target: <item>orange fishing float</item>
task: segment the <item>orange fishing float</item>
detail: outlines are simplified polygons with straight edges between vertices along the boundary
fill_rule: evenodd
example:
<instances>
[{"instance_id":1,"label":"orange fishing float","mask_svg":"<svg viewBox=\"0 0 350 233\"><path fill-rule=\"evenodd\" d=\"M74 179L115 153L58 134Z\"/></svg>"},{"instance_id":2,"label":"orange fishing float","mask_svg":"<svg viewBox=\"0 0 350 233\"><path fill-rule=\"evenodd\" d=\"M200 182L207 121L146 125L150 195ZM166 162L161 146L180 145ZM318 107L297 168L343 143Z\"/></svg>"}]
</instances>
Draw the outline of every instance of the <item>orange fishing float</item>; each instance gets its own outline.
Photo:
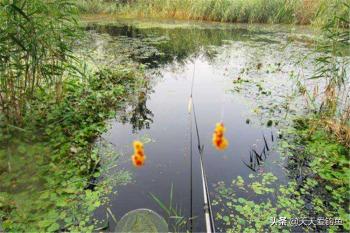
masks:
<instances>
[{"instance_id":1,"label":"orange fishing float","mask_svg":"<svg viewBox=\"0 0 350 233\"><path fill-rule=\"evenodd\" d=\"M133 165L136 167L142 167L144 165L145 161L145 159L139 156L135 155L133 155L132 158Z\"/></svg>"},{"instance_id":2,"label":"orange fishing float","mask_svg":"<svg viewBox=\"0 0 350 233\"><path fill-rule=\"evenodd\" d=\"M228 146L228 140L224 137L224 133L226 130L223 123L217 123L216 126L213 136L213 144L216 149L221 151L226 149Z\"/></svg>"},{"instance_id":3,"label":"orange fishing float","mask_svg":"<svg viewBox=\"0 0 350 233\"><path fill-rule=\"evenodd\" d=\"M144 157L144 150L143 143L139 141L134 141L133 145L134 147L134 153L140 156L140 157Z\"/></svg>"},{"instance_id":4,"label":"orange fishing float","mask_svg":"<svg viewBox=\"0 0 350 233\"><path fill-rule=\"evenodd\" d=\"M134 166L136 167L140 167L144 165L146 157L144 153L144 150L143 143L139 141L134 141L133 144L134 150L134 154L132 156L132 161Z\"/></svg>"}]
</instances>

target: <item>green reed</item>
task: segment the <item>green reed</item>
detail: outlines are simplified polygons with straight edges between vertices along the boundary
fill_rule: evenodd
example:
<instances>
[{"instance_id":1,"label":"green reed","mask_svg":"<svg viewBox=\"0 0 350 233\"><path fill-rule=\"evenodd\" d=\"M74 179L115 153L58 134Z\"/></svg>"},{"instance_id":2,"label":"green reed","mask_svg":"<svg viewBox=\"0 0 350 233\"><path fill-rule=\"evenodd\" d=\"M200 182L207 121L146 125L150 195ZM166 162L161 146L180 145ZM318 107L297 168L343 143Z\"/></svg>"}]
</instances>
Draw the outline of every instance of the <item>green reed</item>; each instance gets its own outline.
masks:
<instances>
[{"instance_id":1,"label":"green reed","mask_svg":"<svg viewBox=\"0 0 350 233\"><path fill-rule=\"evenodd\" d=\"M80 12L85 13L91 14L102 13L117 13L119 5L120 4L124 2L125 1L117 1L119 0L113 1L112 1L92 0L76 0L76 4Z\"/></svg>"},{"instance_id":2,"label":"green reed","mask_svg":"<svg viewBox=\"0 0 350 233\"><path fill-rule=\"evenodd\" d=\"M75 16L77 12L76 8L70 1L64 0L51 1L39 0L3 0L0 4L0 110L4 120L10 123L19 125L35 94L42 93L54 92L58 100L62 92L62 78L75 68L70 64L73 57L71 49L74 41L77 37L76 22Z\"/></svg>"},{"instance_id":3,"label":"green reed","mask_svg":"<svg viewBox=\"0 0 350 233\"><path fill-rule=\"evenodd\" d=\"M151 193L150 194L151 197L157 204L166 214L168 223L172 229L170 230L173 232L184 232L184 229L190 220L185 217L181 210L177 205L173 203L173 185L172 183L169 198L169 203L167 204L159 199L158 197Z\"/></svg>"},{"instance_id":4,"label":"green reed","mask_svg":"<svg viewBox=\"0 0 350 233\"><path fill-rule=\"evenodd\" d=\"M247 0L135 0L115 1L79 0L78 4L83 13L115 13L119 15L135 17L171 18L182 19L187 19L204 20L226 22L255 23L289 23L308 24L313 23L319 25L323 25L328 19L332 17L332 10L326 10L321 14L317 14L323 9L329 9L333 5L341 5L337 3L346 2L345 0ZM336 10L346 16L346 8L343 5Z\"/></svg>"}]
</instances>

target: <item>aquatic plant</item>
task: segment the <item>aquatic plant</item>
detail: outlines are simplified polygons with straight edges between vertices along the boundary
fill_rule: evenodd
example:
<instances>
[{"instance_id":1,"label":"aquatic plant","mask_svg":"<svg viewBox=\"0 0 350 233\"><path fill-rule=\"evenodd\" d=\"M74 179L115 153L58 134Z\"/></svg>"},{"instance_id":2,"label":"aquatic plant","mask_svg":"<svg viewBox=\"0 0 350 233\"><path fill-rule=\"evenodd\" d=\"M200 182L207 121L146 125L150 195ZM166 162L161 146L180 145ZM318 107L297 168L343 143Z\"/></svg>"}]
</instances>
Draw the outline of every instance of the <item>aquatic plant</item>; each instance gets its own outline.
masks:
<instances>
[{"instance_id":1,"label":"aquatic plant","mask_svg":"<svg viewBox=\"0 0 350 233\"><path fill-rule=\"evenodd\" d=\"M175 232L184 232L186 227L188 223L194 219L195 217L190 218L192 219L187 219L183 214L181 210L182 209L178 207L178 205L173 203L173 184L171 184L171 187L169 197L169 203L167 204L159 199L158 197L151 193L150 194L151 197L167 215L167 221L169 226L172 230L170 231Z\"/></svg>"},{"instance_id":2,"label":"aquatic plant","mask_svg":"<svg viewBox=\"0 0 350 233\"><path fill-rule=\"evenodd\" d=\"M265 174L250 175L248 181L239 176L233 180L231 184L227 184L220 182L215 185L216 195L213 204L216 208L216 219L219 224L219 230L225 232L316 232L320 231L335 232L342 232L346 229L349 229L349 219L345 207L334 203L339 197L334 196L329 200L324 197L324 192L317 193L321 190L320 185L317 180L311 177L307 177L301 186L295 180L283 185L277 185L277 177L270 173L263 173ZM342 191L338 189L331 194L334 195L343 195ZM250 193L251 195L247 198L241 197L242 193ZM326 220L333 223L327 225L323 222ZM306 221L311 224L303 224Z\"/></svg>"},{"instance_id":3,"label":"aquatic plant","mask_svg":"<svg viewBox=\"0 0 350 233\"><path fill-rule=\"evenodd\" d=\"M345 147L337 142L325 131L321 129L310 131L310 124L300 119L291 133L298 136L291 141L284 141L283 148L289 147L287 158L287 170L290 181L286 184L279 184L277 177L271 173L251 174L248 182L239 176L229 184L220 181L216 186L216 197L213 204L217 206L216 210L217 214L216 218L220 226L220 230L230 232L239 232L245 229L252 231L280 231L291 232L298 231L313 232L317 231L342 232L350 229L350 222L348 205L349 199L347 194L349 185L348 166L349 153ZM313 220L315 224L300 224L303 219ZM327 225L321 222L326 220L332 222ZM251 193L247 198L244 193ZM285 223L280 224L284 218Z\"/></svg>"},{"instance_id":4,"label":"aquatic plant","mask_svg":"<svg viewBox=\"0 0 350 233\"><path fill-rule=\"evenodd\" d=\"M213 136L212 142L213 142L214 147L218 150L225 150L228 146L228 141L224 136L224 134L226 130L223 123L217 123L216 126Z\"/></svg>"},{"instance_id":5,"label":"aquatic plant","mask_svg":"<svg viewBox=\"0 0 350 233\"><path fill-rule=\"evenodd\" d=\"M281 185L276 191L275 186L277 179L272 173L266 173L261 175L250 175L248 180L244 180L240 175L229 184L225 184L224 182L220 182L215 185L216 194L213 203L216 214L217 225L219 225L219 231L226 232L272 232L285 230L289 232L292 230L287 226L271 226L271 221L274 216L275 218L284 217L289 218L293 216L301 216L300 211L304 205L303 200L293 198L300 194L294 190L296 186L296 182L291 182L286 185ZM239 192L250 193L252 198L254 196L259 199L259 203L248 198L240 197Z\"/></svg>"},{"instance_id":6,"label":"aquatic plant","mask_svg":"<svg viewBox=\"0 0 350 233\"><path fill-rule=\"evenodd\" d=\"M267 142L265 135L263 133L263 137L264 145L262 150L259 154L256 150L256 148L251 149L251 150L249 153L249 161L247 164L246 162L242 160L242 161L246 167L255 172L257 172L258 168L263 165L263 163L267 158L269 154L270 148ZM271 141L274 142L274 136L272 132L271 133Z\"/></svg>"},{"instance_id":7,"label":"aquatic plant","mask_svg":"<svg viewBox=\"0 0 350 233\"><path fill-rule=\"evenodd\" d=\"M297 118L290 127L285 127L280 130L289 136L289 139L280 139L280 152L286 159L287 176L291 182L284 185L271 185L278 178L269 173L258 175L250 175L250 181L246 183L240 176L234 179L231 186L220 181L216 187L217 195L215 204L219 205L217 219L221 225L221 230L229 232L250 231L270 231L341 232L350 230L350 221L348 188L350 184L349 175L349 112L348 91L349 86L348 69L349 44L348 17L341 17L342 12L333 10L339 8L331 8L334 15L326 20L323 28L324 36L317 45L317 54L315 62L317 70L311 79L316 79L324 84L324 90L319 90L321 86L309 86L302 84L301 78L295 81L298 88L297 96L304 96L308 101L309 105L307 105L310 115ZM264 181L266 176L274 177L272 183ZM310 224L302 224L300 216L306 218ZM253 193L248 198L241 197L242 193ZM349 5L345 4L343 9L349 9ZM273 219L278 221L273 224ZM251 155L252 164L254 162Z\"/></svg>"}]
</instances>

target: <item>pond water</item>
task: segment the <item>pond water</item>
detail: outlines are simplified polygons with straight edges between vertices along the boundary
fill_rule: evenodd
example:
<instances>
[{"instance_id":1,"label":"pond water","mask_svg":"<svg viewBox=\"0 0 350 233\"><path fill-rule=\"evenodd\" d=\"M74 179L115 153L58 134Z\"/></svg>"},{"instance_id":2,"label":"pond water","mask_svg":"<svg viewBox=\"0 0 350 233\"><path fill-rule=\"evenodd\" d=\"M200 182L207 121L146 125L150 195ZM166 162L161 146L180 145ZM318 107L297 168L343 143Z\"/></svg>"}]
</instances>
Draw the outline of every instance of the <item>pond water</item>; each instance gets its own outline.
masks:
<instances>
[{"instance_id":1,"label":"pond water","mask_svg":"<svg viewBox=\"0 0 350 233\"><path fill-rule=\"evenodd\" d=\"M151 197L151 193L168 205L173 185L173 201L178 207L184 217L190 217L192 204L192 216L197 216L193 224L193 231L205 231L203 212L203 198L198 145L193 116L188 111L188 104L194 75L193 99L201 144L204 145L204 163L207 175L210 195L214 196L213 185L220 181L228 183L239 175L245 178L253 172L261 173L271 171L278 176L281 184L288 179L283 171L283 163L275 147L279 137L279 128L289 123L286 117L302 111L302 105L300 101L286 103L286 98L292 95L295 85L290 77L298 73L302 68L305 76L312 71L312 65L305 62L305 67L299 67L296 63L300 57L306 55L311 49L306 39L312 36L305 28L265 27L258 25L222 25L197 23L148 23L144 25L127 22L115 24L90 23L88 28L91 33L91 46L110 59L109 62L122 63L129 59L146 64L148 81L139 95L135 97L135 103L125 112L119 113L117 118L111 121L110 130L101 137L111 143L117 152L123 155L121 167L133 173L133 182L125 186L117 188L118 195L111 195L110 209L118 219L131 210L142 208L152 209L167 218L166 214ZM130 161L133 140L146 140L145 151L147 158L145 165L141 168L135 168ZM212 137L216 122L223 122L227 130L226 135L230 146L224 151L217 151L212 144ZM248 167L252 148L260 153L265 146L264 137L270 149L263 163L254 167L255 172ZM191 188L191 147L193 152L192 157L192 174L193 182ZM114 230L115 224L111 221L109 230ZM102 210L97 215L105 216ZM100 62L107 62L101 58Z\"/></svg>"}]
</instances>

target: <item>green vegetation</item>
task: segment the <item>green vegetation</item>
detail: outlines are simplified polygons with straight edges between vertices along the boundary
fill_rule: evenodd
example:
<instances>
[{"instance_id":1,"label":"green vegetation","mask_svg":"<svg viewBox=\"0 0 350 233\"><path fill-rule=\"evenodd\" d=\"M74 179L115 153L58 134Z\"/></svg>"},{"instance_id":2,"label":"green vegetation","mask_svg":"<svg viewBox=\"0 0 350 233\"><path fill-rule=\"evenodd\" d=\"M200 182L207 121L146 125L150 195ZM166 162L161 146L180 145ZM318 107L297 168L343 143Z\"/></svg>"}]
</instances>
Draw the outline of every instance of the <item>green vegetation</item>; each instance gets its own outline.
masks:
<instances>
[{"instance_id":1,"label":"green vegetation","mask_svg":"<svg viewBox=\"0 0 350 233\"><path fill-rule=\"evenodd\" d=\"M285 185L279 185L277 177L270 173L266 173L248 176L250 179L245 181L239 176L228 185L220 181L215 188L217 194L214 204L220 207L215 218L221 223L222 231L233 232L256 232L275 231L288 232L301 231L289 224L289 220L305 217L309 219L314 217L315 223L318 218L341 219L342 225L324 226L301 226L305 232L325 231L330 232L342 232L350 229L350 221L348 191L350 174L348 169L349 159L348 148L340 144L326 132L318 129L312 130L307 126L311 122L299 121L298 125L294 132L299 136L292 144L288 144L288 148L293 148L293 154L287 157L287 166L292 181ZM287 226L271 225L274 219L278 220L283 217L287 218ZM251 198L241 198L242 193L249 193ZM300 151L304 146L304 151Z\"/></svg>"},{"instance_id":2,"label":"green vegetation","mask_svg":"<svg viewBox=\"0 0 350 233\"><path fill-rule=\"evenodd\" d=\"M112 46L104 49L109 53L113 53L116 49L124 51L130 56L126 60L130 58L136 61L153 66L157 65L168 64L172 62L183 62L191 56L198 54L204 47L207 58L213 58L217 52L215 46L222 46L227 40L235 40L248 41L251 37L258 36L262 36L265 32L257 30L249 30L244 28L234 27L224 28L204 27L199 30L195 27L189 27L183 26L176 28L170 28L158 27L143 25L129 26L110 24L97 24L91 28L101 33L109 33L117 36L124 35L126 29L132 33L137 38L119 37L108 43ZM120 60L121 55L117 54Z\"/></svg>"},{"instance_id":3,"label":"green vegetation","mask_svg":"<svg viewBox=\"0 0 350 233\"><path fill-rule=\"evenodd\" d=\"M128 17L174 18L177 19L185 19L204 20L224 22L255 23L287 23L308 24L313 23L319 25L323 25L326 19L331 18L334 12L338 12L344 17L349 14L343 4L346 0L274 0L269 1L261 0L150 0L143 0L129 1L129 3L124 4L119 1L114 2L93 0L79 0L78 3L80 10L85 13L115 13L119 16Z\"/></svg>"},{"instance_id":4,"label":"green vegetation","mask_svg":"<svg viewBox=\"0 0 350 233\"><path fill-rule=\"evenodd\" d=\"M1 0L0 5L0 221L0 231L19 232L27 231L40 232L68 231L87 232L97 231L101 223L93 219L93 211L109 202L106 196L114 187L131 182L131 173L121 170L109 175L110 170L118 165L119 156L108 149L108 145L96 140L107 128L107 120L126 109L134 99L138 97L138 104L132 111L132 116L122 116L122 121L130 121L134 130L140 130L152 122L152 112L146 107L147 93L151 89L144 77L144 64L153 67L174 62L185 62L192 56L202 52L204 47L207 58L212 58L217 51L211 46L221 46L228 40L244 40L254 33L259 34L259 39L272 44L271 37L264 37L262 32L236 33L240 30L207 29L197 30L183 27L168 29L160 33L157 27L140 29L128 28L128 32L135 34L132 39L126 36L107 42L101 63L97 64L78 52L77 44L86 42L86 38L77 21L79 11L88 14L114 14L120 17L141 17L187 19L227 22L315 24L323 27L323 36L316 46L316 52L322 52L315 59L317 70L312 78L322 81L322 91L318 86L311 89L297 78L298 91L296 95L305 97L309 106L310 116L296 119L292 128L281 129L296 137L281 140L290 182L281 185L274 174L251 175L248 182L237 176L230 185L220 182L216 187L217 194L214 204L219 208L216 217L221 224L221 230L231 232L256 232L279 230L289 231L294 229L271 226L271 218L288 217L317 217L340 218L343 222L343 226L333 226L329 229L304 226L305 231L323 230L336 231L350 230L350 220L348 190L349 184L350 110L348 65L349 45L349 7L344 0L287 1L283 0L155 0L121 1L79 0L76 5L66 0ZM174 223L169 224L176 231L185 228L188 221L173 204L173 189L171 188L169 206L154 195L150 195ZM108 26L95 26L96 31L114 33ZM258 83L253 83L262 95L271 95ZM266 126L273 127L276 122L269 119ZM243 84L250 81L239 79L234 84ZM248 193L252 196L245 199L239 196Z\"/></svg>"},{"instance_id":5,"label":"green vegetation","mask_svg":"<svg viewBox=\"0 0 350 233\"><path fill-rule=\"evenodd\" d=\"M1 2L0 15L1 29L0 46L1 55L0 58L0 84L1 92L0 105L6 121L15 124L20 125L24 116L29 109L28 105L40 89L48 93L54 91L59 99L62 81L65 73L74 69L70 63L72 57L71 48L74 41L77 36L77 26L75 22L77 12L75 7L66 1L60 1L47 3L43 1L37 0L28 2L20 1L10 1L6 0Z\"/></svg>"},{"instance_id":6,"label":"green vegetation","mask_svg":"<svg viewBox=\"0 0 350 233\"><path fill-rule=\"evenodd\" d=\"M94 187L93 181L99 177L101 173L106 171L110 165L102 165L99 150L92 144L95 138L105 130L106 125L105 120L115 115L115 109L120 109L125 102L125 98L133 93L138 83L137 75L134 71L125 69L112 70L104 70L85 77L85 81L68 78L64 80L62 99L58 104L48 98L53 96L37 96L36 101L32 103L33 109L25 117L24 126L16 132L11 131L1 135L3 139L0 154L1 163L0 172L1 181L0 213L5 231L54 231L61 229L84 231L92 231L94 226L90 220L93 210L103 204L103 195L109 192L115 182L122 183L130 180L129 174L122 171L110 179L104 180L92 189L88 187ZM117 155L111 155L111 162L117 159Z\"/></svg>"},{"instance_id":7,"label":"green vegetation","mask_svg":"<svg viewBox=\"0 0 350 233\"><path fill-rule=\"evenodd\" d=\"M95 140L106 128L106 120L115 116L117 110L122 110L143 84L143 71L136 65L112 66L96 66L88 60L84 62L75 53L73 49L76 41L81 35L76 19L77 10L71 2L65 0L53 1L36 0L32 1L4 1L0 2L0 108L1 112L0 131L0 219L2 230L10 232L21 232L25 231L38 232L69 231L90 232L95 229L96 223L93 219L93 210L107 202L106 195L117 185L124 184L130 181L130 173L121 170L108 177L108 173L112 163L115 167L119 156L106 149L107 145L95 144ZM104 160L99 156L103 153ZM104 177L100 178L102 172Z\"/></svg>"},{"instance_id":8,"label":"green vegetation","mask_svg":"<svg viewBox=\"0 0 350 233\"><path fill-rule=\"evenodd\" d=\"M167 204L161 201L158 197L151 193L150 194L151 197L159 206L165 213L167 217L167 221L169 229L173 232L184 232L186 226L190 220L189 220L184 217L180 207L173 203L173 183L171 186L169 198L169 204Z\"/></svg>"},{"instance_id":9,"label":"green vegetation","mask_svg":"<svg viewBox=\"0 0 350 233\"><path fill-rule=\"evenodd\" d=\"M113 13L117 13L121 3L123 2L118 0L114 1L110 1L92 0L77 0L76 4L80 12L84 14L94 14L109 13L109 14Z\"/></svg>"},{"instance_id":10,"label":"green vegetation","mask_svg":"<svg viewBox=\"0 0 350 233\"><path fill-rule=\"evenodd\" d=\"M304 96L308 104L310 115L306 117L298 117L292 128L284 128L282 131L295 136L282 140L280 144L281 152L287 159L287 174L291 181L287 184L277 186L277 177L270 173L257 175L250 175L250 182L245 181L239 176L229 185L221 182L216 186L217 196L215 202L220 208L216 218L220 223L223 231L232 232L242 231L247 232L279 231L286 232L302 230L306 232L324 231L331 232L342 232L350 230L350 217L348 189L350 185L349 163L350 159L350 103L347 95L349 91L349 78L346 71L350 61L346 57L349 53L349 30L342 29L343 25L349 25L349 19L335 14L323 26L324 38L317 44L317 50L324 53L315 57L316 73L310 78L324 81L324 91L319 91L317 86L312 89L297 80L298 91L297 96ZM312 218L316 221L321 218L325 219L340 220L341 223L324 226L317 224L297 226L291 226L289 221L298 218L300 222L301 217ZM273 219L277 220L281 218L287 218L287 225L271 224ZM243 193L253 193L250 198L239 197ZM348 11L350 6L344 5Z\"/></svg>"}]
</instances>

